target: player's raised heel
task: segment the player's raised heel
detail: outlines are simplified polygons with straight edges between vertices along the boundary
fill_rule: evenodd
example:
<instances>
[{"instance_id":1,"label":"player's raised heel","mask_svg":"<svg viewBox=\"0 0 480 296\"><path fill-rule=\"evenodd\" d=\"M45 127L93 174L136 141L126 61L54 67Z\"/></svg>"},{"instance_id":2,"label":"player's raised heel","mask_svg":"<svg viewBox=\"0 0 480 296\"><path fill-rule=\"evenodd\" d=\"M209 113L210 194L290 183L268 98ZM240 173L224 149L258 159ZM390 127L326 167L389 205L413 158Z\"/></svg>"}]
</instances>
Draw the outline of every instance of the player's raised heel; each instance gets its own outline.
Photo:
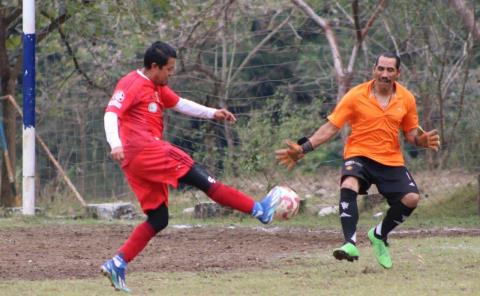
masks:
<instances>
[{"instance_id":1,"label":"player's raised heel","mask_svg":"<svg viewBox=\"0 0 480 296\"><path fill-rule=\"evenodd\" d=\"M280 200L281 195L281 191L277 186L273 188L272 188L264 198L258 203L261 205L262 209L261 214L256 216L263 224L270 224L273 220L274 215L276 210L280 203L281 199Z\"/></svg>"},{"instance_id":2,"label":"player's raised heel","mask_svg":"<svg viewBox=\"0 0 480 296\"><path fill-rule=\"evenodd\" d=\"M346 260L350 262L352 262L359 259L359 251L357 247L351 243L346 243L339 248L338 248L333 251L333 256L338 260Z\"/></svg>"},{"instance_id":3,"label":"player's raised heel","mask_svg":"<svg viewBox=\"0 0 480 296\"><path fill-rule=\"evenodd\" d=\"M112 286L117 290L123 291L128 293L131 290L126 286L125 275L125 271L127 264L124 260L120 255L116 255L111 259L105 262L101 267L101 273L108 278Z\"/></svg>"}]
</instances>

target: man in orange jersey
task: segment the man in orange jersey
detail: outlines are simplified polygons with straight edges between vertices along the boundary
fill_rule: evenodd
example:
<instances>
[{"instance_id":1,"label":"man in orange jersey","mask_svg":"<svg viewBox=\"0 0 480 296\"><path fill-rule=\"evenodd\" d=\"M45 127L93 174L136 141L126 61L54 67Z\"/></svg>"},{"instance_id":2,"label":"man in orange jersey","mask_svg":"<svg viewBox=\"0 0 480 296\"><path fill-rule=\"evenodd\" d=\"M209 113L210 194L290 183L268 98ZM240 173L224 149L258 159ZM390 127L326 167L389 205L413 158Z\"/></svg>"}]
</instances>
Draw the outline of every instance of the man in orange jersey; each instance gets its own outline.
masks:
<instances>
[{"instance_id":1,"label":"man in orange jersey","mask_svg":"<svg viewBox=\"0 0 480 296\"><path fill-rule=\"evenodd\" d=\"M414 145L439 151L440 145L440 138L436 130L425 132L419 127L414 95L403 86L396 81L400 74L400 58L393 53L384 53L377 57L373 70L373 79L354 87L343 97L325 123L309 138L302 138L296 143L287 140L288 148L277 150L276 155L280 163L291 169L304 155L330 139L347 123L352 127L344 149L344 163L342 167L339 212L345 243L333 251L333 256L339 260L347 260L351 262L358 259L359 252L356 246L356 227L358 220L357 194L366 194L371 184L375 184L390 206L382 222L368 231L368 237L373 247L378 263L385 268L391 268L392 264L388 248L387 235L410 215L417 206L420 198L416 183L405 166L400 147L399 131L402 130L407 141Z\"/></svg>"}]
</instances>

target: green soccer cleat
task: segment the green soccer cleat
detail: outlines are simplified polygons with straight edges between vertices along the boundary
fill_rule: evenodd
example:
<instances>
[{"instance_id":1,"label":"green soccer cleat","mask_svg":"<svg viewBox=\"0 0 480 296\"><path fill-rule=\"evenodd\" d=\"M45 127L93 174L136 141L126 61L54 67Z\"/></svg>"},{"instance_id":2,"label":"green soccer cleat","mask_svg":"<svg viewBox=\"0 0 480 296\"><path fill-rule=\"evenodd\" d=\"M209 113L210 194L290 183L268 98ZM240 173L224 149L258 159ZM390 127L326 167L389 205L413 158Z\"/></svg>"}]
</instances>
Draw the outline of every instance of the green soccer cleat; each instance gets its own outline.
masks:
<instances>
[{"instance_id":1,"label":"green soccer cleat","mask_svg":"<svg viewBox=\"0 0 480 296\"><path fill-rule=\"evenodd\" d=\"M390 256L388 247L384 241L375 237L374 232L375 228L373 228L368 231L368 237L373 247L374 253L379 264L386 269L390 269L392 266L392 261Z\"/></svg>"},{"instance_id":2,"label":"green soccer cleat","mask_svg":"<svg viewBox=\"0 0 480 296\"><path fill-rule=\"evenodd\" d=\"M338 260L342 260L346 259L347 261L352 262L355 260L358 260L359 254L360 256L359 251L357 247L354 244L350 243L346 243L339 248L338 248L333 251L333 256Z\"/></svg>"}]
</instances>

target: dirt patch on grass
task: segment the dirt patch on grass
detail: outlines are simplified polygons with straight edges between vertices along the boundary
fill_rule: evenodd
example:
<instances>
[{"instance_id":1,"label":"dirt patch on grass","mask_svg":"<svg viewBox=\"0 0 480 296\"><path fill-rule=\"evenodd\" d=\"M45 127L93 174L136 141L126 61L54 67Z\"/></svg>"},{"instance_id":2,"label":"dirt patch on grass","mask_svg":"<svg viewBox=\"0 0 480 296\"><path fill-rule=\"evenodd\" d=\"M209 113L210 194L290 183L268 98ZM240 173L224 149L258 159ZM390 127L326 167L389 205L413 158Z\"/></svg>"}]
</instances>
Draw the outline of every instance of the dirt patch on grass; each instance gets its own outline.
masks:
<instances>
[{"instance_id":1,"label":"dirt patch on grass","mask_svg":"<svg viewBox=\"0 0 480 296\"><path fill-rule=\"evenodd\" d=\"M180 271L233 270L252 266L270 268L269 263L284 258L298 258L321 249L334 247L342 242L342 235L337 231L271 227L190 227L184 228L170 227L153 239L144 251L129 266L129 272L142 271ZM91 278L99 275L99 267L105 260L113 255L117 249L130 234L134 226L122 225L96 225L92 226L76 225L44 225L32 227L17 227L0 229L0 280L19 279L25 280L72 279ZM480 235L480 229L436 229L432 230L404 230L393 235L400 236ZM364 238L359 244L367 243Z\"/></svg>"}]
</instances>

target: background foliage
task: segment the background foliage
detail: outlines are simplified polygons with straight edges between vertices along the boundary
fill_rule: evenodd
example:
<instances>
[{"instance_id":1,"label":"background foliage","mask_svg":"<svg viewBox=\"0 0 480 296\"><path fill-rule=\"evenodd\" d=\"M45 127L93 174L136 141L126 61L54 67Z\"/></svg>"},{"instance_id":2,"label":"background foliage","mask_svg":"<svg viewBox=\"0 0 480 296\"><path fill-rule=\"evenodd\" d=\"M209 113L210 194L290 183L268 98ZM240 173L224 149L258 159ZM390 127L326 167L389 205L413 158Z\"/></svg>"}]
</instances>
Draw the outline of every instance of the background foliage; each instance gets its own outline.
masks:
<instances>
[{"instance_id":1,"label":"background foliage","mask_svg":"<svg viewBox=\"0 0 480 296\"><path fill-rule=\"evenodd\" d=\"M177 74L170 84L181 96L209 106L228 107L240 119L235 126L188 118L168 111L165 138L186 150L218 176L225 178L235 178L245 185L263 175L272 184L285 181L286 172L275 164L273 151L281 145L283 139L307 136L322 124L335 105L338 92L329 44L322 29L289 1L236 1L230 0L190 1L72 1L50 0L37 3L37 27L42 28L64 13L70 17L37 44L37 132L43 139L88 201L122 198L130 192L117 165L109 157L109 148L103 133L103 111L118 79L130 71L141 67L144 50L155 40L167 41L178 49ZM405 145L407 159L412 168L480 170L480 159L476 150L480 144L479 101L480 57L479 42L463 24L447 2L419 0L412 6L410 1L389 2L368 31L355 64L352 85L369 79L374 58L383 51L396 51L403 60L401 82L416 94L421 123L426 129L439 128L443 142L442 150L436 155ZM316 14L328 20L334 32L343 59L347 61L355 42L355 29L350 1L308 1ZM337 166L342 156L342 140L340 136L316 151L301 163L296 178L311 174L321 174L325 166ZM38 191L41 198L51 200L70 193L43 152L38 150ZM12 53L20 49L21 22L12 24L7 47ZM360 3L359 22L365 25L379 1L367 0ZM472 1L464 1L478 18L480 7ZM17 133L17 154L21 155L21 136ZM15 97L21 102L20 80ZM2 1L1 8L12 8ZM18 163L17 176L21 175Z\"/></svg>"}]
</instances>

